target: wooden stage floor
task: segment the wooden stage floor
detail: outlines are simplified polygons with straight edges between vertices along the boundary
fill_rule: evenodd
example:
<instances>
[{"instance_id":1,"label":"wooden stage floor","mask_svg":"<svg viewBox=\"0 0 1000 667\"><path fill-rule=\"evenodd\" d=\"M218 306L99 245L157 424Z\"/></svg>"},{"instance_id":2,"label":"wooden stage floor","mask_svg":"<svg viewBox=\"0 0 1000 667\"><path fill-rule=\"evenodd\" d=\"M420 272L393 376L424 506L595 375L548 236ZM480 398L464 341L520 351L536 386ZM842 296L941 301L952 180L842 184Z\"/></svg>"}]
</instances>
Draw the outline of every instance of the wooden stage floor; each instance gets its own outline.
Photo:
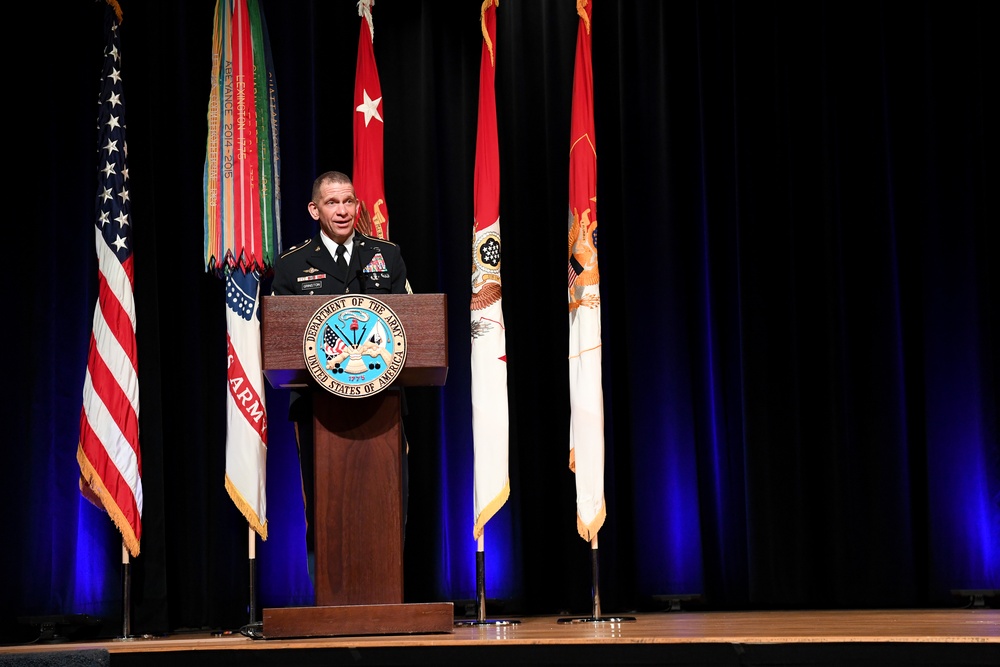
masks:
<instances>
[{"instance_id":1,"label":"wooden stage floor","mask_svg":"<svg viewBox=\"0 0 1000 667\"><path fill-rule=\"evenodd\" d=\"M1000 665L1000 610L983 608L931 610L799 611L745 612L694 612L676 611L628 615L621 623L554 616L497 618L474 624L464 618L446 633L281 639L252 638L241 634L178 634L160 637L116 638L73 643L0 646L0 666L35 667L54 665L96 666L169 665L220 667L224 665L479 665L802 665ZM514 621L504 626L494 621Z\"/></svg>"}]
</instances>

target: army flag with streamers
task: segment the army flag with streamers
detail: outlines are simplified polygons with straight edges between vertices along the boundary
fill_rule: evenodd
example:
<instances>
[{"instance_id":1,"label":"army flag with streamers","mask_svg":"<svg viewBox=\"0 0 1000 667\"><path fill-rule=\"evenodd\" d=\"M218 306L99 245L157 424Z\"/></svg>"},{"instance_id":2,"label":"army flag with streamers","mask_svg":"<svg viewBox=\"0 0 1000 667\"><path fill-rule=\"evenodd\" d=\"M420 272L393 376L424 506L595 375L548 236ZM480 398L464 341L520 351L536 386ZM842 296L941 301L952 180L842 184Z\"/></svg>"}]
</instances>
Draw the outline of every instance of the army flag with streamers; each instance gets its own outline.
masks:
<instances>
[{"instance_id":1,"label":"army flag with streamers","mask_svg":"<svg viewBox=\"0 0 1000 667\"><path fill-rule=\"evenodd\" d=\"M259 317L260 276L271 267L279 250L280 208L277 91L266 26L257 0L216 0L204 183L205 206L205 266L226 281L227 367L227 420L225 489L260 538L267 539L266 481L267 423L262 369Z\"/></svg>"},{"instance_id":2,"label":"army flag with streamers","mask_svg":"<svg viewBox=\"0 0 1000 667\"><path fill-rule=\"evenodd\" d=\"M248 270L272 266L277 252L280 233L280 201L277 91L266 26L257 0L217 0L214 21L211 80L208 115L208 135L203 183L204 197L204 256L207 269L221 274L233 266Z\"/></svg>"},{"instance_id":3,"label":"army flag with streamers","mask_svg":"<svg viewBox=\"0 0 1000 667\"><path fill-rule=\"evenodd\" d=\"M501 254L499 210L500 171L495 92L496 0L484 0L481 11L482 47L474 183L474 213L472 295L470 304L471 318L471 385L474 452L474 539L481 539L486 523L504 504L509 496L508 457L509 436L505 331L502 309L501 278Z\"/></svg>"},{"instance_id":4,"label":"army flag with streamers","mask_svg":"<svg viewBox=\"0 0 1000 667\"><path fill-rule=\"evenodd\" d=\"M604 522L606 514L604 494L604 432L602 368L601 309L598 271L596 193L597 161L594 134L593 86L591 56L591 22L592 0L576 0L579 17L572 98L569 178L568 263L570 428L570 468L575 472L577 503L577 529L582 538L593 541Z\"/></svg>"}]
</instances>

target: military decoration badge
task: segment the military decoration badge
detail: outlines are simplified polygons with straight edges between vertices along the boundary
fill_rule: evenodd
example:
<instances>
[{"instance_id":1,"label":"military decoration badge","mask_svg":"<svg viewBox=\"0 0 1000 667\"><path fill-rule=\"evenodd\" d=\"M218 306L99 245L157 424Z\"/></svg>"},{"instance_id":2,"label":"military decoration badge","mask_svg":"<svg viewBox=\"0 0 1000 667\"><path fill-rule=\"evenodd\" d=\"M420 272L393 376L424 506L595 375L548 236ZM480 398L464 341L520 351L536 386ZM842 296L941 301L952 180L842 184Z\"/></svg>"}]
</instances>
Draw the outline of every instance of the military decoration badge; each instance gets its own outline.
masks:
<instances>
[{"instance_id":1,"label":"military decoration badge","mask_svg":"<svg viewBox=\"0 0 1000 667\"><path fill-rule=\"evenodd\" d=\"M328 301L316 310L305 329L303 347L306 367L313 378L328 391L338 396L360 398L377 394L392 384L403 368L406 354L405 331L399 318L389 306L380 300L360 295L346 295Z\"/></svg>"}]
</instances>

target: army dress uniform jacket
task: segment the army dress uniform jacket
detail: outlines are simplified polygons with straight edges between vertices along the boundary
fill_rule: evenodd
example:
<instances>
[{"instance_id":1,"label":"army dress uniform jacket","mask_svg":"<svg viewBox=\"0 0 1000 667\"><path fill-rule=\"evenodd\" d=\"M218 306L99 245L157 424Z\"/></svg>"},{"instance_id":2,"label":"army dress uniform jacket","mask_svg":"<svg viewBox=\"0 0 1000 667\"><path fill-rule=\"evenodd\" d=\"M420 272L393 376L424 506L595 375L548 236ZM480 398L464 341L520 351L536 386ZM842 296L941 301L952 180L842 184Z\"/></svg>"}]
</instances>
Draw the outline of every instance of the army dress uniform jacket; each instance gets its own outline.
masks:
<instances>
[{"instance_id":1,"label":"army dress uniform jacket","mask_svg":"<svg viewBox=\"0 0 1000 667\"><path fill-rule=\"evenodd\" d=\"M407 282L406 269L399 247L392 242L364 235L355 230L352 253L346 275L330 253L318 234L313 238L283 253L275 264L271 295L318 295L407 293Z\"/></svg>"}]
</instances>

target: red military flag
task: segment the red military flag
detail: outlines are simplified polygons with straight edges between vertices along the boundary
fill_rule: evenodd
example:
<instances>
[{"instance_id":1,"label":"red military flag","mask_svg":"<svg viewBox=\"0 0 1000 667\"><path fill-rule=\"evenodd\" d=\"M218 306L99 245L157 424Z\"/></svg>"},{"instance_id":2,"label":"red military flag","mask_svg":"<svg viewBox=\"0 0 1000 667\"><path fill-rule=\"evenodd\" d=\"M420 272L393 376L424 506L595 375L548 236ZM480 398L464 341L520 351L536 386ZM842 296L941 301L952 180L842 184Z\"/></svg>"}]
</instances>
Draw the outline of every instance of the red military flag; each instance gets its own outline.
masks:
<instances>
[{"instance_id":1,"label":"red military flag","mask_svg":"<svg viewBox=\"0 0 1000 667\"><path fill-rule=\"evenodd\" d=\"M574 74L571 120L568 247L569 367L571 417L570 424L570 467L575 473L577 497L577 526L580 536L589 541L594 541L606 517L604 493L604 420L603 411L601 318L597 242L596 188L597 162L594 134L593 87L591 56L591 23L592 1L577 0L577 11L580 16Z\"/></svg>"},{"instance_id":2,"label":"red military flag","mask_svg":"<svg viewBox=\"0 0 1000 667\"><path fill-rule=\"evenodd\" d=\"M471 360L474 455L474 539L481 539L486 523L504 504L509 496L508 459L508 412L505 331L502 309L501 276L501 254L499 210L500 173L495 91L496 0L484 0L481 11L481 26L484 39L481 59L478 122L474 176L474 220L471 313Z\"/></svg>"},{"instance_id":3,"label":"red military flag","mask_svg":"<svg viewBox=\"0 0 1000 667\"><path fill-rule=\"evenodd\" d=\"M120 41L121 11L115 0L108 0L105 19L106 44L100 91L96 217L96 248L98 260L99 295L94 314L83 392L77 459L81 470L80 487L84 496L106 511L122 533L124 545L134 558L140 551L143 500L141 455L139 436L139 398L132 230L129 191Z\"/></svg>"},{"instance_id":4,"label":"red military flag","mask_svg":"<svg viewBox=\"0 0 1000 667\"><path fill-rule=\"evenodd\" d=\"M382 93L373 48L374 30L371 11L375 0L359 0L358 11L361 17L354 96L355 111L353 129L354 142L353 171L352 177L357 198L363 206L357 222L362 232L383 239L389 239L388 214L385 200L383 143L384 123L382 112Z\"/></svg>"}]
</instances>

